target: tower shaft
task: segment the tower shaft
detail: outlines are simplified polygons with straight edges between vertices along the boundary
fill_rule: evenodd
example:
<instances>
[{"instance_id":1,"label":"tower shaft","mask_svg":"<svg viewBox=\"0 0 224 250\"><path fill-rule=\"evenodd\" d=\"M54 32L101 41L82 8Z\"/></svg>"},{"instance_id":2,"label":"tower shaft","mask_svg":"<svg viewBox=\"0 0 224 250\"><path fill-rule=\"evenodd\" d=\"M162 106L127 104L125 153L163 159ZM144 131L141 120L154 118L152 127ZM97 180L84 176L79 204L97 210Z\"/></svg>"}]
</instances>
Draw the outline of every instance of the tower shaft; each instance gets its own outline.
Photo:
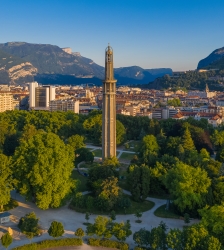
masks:
<instances>
[{"instance_id":1,"label":"tower shaft","mask_svg":"<svg viewBox=\"0 0 224 250\"><path fill-rule=\"evenodd\" d=\"M106 49L105 54L105 79L103 82L103 110L102 133L102 156L103 160L106 158L116 156L116 80L114 79L113 66L113 51L112 49L109 45Z\"/></svg>"}]
</instances>

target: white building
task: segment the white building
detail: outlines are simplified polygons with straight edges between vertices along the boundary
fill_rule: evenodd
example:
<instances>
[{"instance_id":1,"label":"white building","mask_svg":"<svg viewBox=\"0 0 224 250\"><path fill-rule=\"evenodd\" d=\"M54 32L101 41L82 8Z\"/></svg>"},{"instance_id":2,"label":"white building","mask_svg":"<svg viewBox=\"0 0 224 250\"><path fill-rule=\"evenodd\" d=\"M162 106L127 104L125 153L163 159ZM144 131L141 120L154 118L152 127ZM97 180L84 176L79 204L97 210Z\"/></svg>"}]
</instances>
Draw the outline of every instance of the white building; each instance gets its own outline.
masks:
<instances>
[{"instance_id":1,"label":"white building","mask_svg":"<svg viewBox=\"0 0 224 250\"><path fill-rule=\"evenodd\" d=\"M65 100L51 100L50 103L50 111L71 111L75 113L79 114L79 101L77 101L72 99L69 99Z\"/></svg>"},{"instance_id":2,"label":"white building","mask_svg":"<svg viewBox=\"0 0 224 250\"><path fill-rule=\"evenodd\" d=\"M38 88L38 82L33 82L29 83L29 106L30 108L34 108L35 106L35 90L37 86Z\"/></svg>"},{"instance_id":3,"label":"white building","mask_svg":"<svg viewBox=\"0 0 224 250\"><path fill-rule=\"evenodd\" d=\"M53 86L48 85L38 86L38 84L37 82L33 82L29 84L29 91L30 89L29 98L29 103L30 109L41 110L49 110L49 105L50 101L55 100L55 87Z\"/></svg>"}]
</instances>

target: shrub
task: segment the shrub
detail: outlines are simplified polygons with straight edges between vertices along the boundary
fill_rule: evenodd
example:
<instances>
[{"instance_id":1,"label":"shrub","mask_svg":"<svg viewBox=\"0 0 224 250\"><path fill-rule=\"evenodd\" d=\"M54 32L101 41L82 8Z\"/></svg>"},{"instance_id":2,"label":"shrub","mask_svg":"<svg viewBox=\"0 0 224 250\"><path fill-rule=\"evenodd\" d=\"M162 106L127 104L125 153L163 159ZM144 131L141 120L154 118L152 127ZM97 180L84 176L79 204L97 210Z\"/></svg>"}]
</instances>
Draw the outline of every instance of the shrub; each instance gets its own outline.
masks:
<instances>
[{"instance_id":1,"label":"shrub","mask_svg":"<svg viewBox=\"0 0 224 250\"><path fill-rule=\"evenodd\" d=\"M76 238L63 238L65 239L47 240L46 240L36 243L29 244L22 246L11 249L13 250L36 250L48 248L58 246L78 246L82 245L83 242L82 239Z\"/></svg>"},{"instance_id":2,"label":"shrub","mask_svg":"<svg viewBox=\"0 0 224 250\"><path fill-rule=\"evenodd\" d=\"M99 239L89 238L88 241L89 245L94 246L100 246L114 248L122 250L127 250L129 249L129 245L126 243L116 241L107 239Z\"/></svg>"}]
</instances>

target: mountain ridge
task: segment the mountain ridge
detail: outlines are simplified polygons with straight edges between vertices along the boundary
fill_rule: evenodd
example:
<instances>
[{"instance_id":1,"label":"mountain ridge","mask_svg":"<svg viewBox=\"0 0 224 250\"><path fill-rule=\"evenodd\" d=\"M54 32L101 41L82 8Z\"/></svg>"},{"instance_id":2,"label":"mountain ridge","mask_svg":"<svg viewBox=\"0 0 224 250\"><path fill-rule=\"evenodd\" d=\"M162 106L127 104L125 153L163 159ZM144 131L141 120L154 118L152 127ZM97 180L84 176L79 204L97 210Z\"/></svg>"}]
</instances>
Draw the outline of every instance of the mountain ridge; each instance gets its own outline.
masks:
<instances>
[{"instance_id":1,"label":"mountain ridge","mask_svg":"<svg viewBox=\"0 0 224 250\"><path fill-rule=\"evenodd\" d=\"M33 72L33 77L41 83L47 82L48 80L57 84L69 78L70 85L72 83L77 84L79 79L87 78L81 82L89 82L94 79L95 83L101 81L104 77L104 67L100 66L90 59L74 53L67 53L61 48L55 45L45 44L35 44L23 42L9 42L0 44L0 50L6 53L22 60L22 61L29 62L33 67L37 69L37 72ZM147 83L165 74L172 74L172 69L168 68L150 69L144 69L138 66L133 66L129 67L114 68L115 77L119 84L132 84ZM18 83L25 81L19 79ZM57 79L61 79L58 82Z\"/></svg>"}]
</instances>

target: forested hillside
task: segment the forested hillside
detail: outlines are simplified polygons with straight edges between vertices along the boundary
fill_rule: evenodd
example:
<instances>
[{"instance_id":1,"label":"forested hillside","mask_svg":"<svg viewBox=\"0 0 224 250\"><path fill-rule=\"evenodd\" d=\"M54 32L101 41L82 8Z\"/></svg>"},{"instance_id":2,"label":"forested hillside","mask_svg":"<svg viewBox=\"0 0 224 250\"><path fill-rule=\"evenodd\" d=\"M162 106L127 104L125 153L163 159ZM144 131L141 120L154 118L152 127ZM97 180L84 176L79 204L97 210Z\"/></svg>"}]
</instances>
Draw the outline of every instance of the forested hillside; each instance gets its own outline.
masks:
<instances>
[{"instance_id":1,"label":"forested hillside","mask_svg":"<svg viewBox=\"0 0 224 250\"><path fill-rule=\"evenodd\" d=\"M174 89L192 89L205 90L205 87L207 83L208 85L210 90L223 91L223 85L218 81L213 80L209 80L209 77L216 76L214 75L224 76L224 70L219 70L221 71L212 71L202 72L192 71L188 71L185 73L180 74L178 77L171 77L168 75L158 78L152 82L150 82L147 86L152 89L165 89L169 88Z\"/></svg>"}]
</instances>

